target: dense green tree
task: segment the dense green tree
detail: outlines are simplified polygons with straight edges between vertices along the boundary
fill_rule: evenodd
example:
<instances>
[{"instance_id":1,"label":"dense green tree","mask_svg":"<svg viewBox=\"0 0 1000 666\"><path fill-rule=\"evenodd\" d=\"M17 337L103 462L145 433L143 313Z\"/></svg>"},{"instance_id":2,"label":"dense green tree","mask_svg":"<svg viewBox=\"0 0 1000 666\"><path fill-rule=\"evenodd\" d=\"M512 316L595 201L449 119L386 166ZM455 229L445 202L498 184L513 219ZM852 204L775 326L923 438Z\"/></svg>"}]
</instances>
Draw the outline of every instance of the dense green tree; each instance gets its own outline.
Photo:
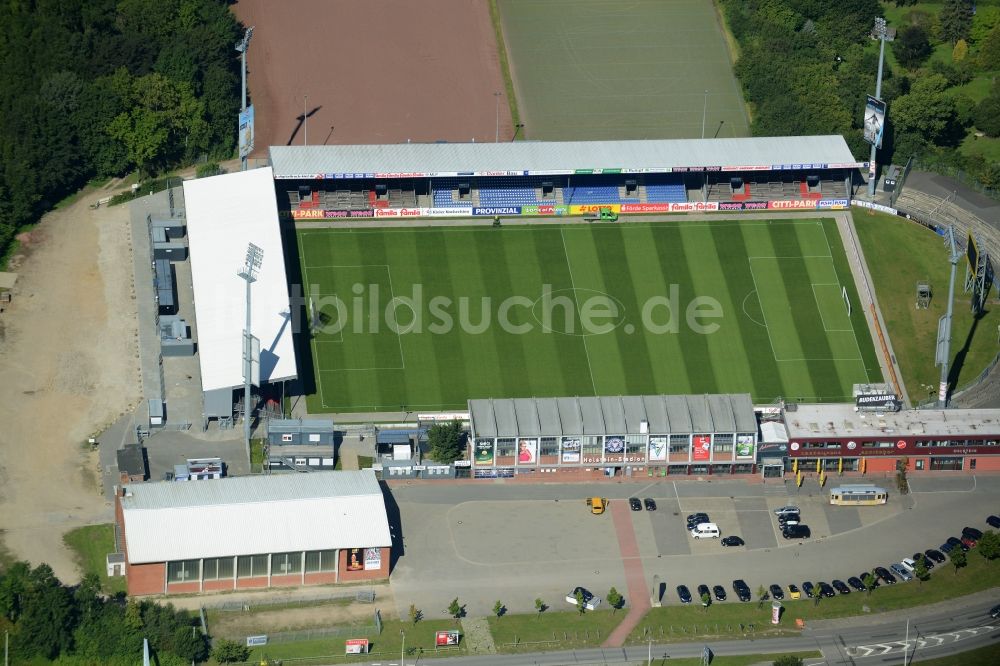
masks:
<instances>
[{"instance_id":1,"label":"dense green tree","mask_svg":"<svg viewBox=\"0 0 1000 666\"><path fill-rule=\"evenodd\" d=\"M75 623L75 609L71 592L61 584L48 565L42 564L32 570L28 577L24 592L23 611L17 623L17 630L14 641L17 653L23 656L54 659L70 650L73 644L72 630Z\"/></svg>"},{"instance_id":2,"label":"dense green tree","mask_svg":"<svg viewBox=\"0 0 1000 666\"><path fill-rule=\"evenodd\" d=\"M948 553L949 561L954 567L956 576L960 569L967 565L967 557L965 552L960 548L957 547Z\"/></svg>"},{"instance_id":3,"label":"dense green tree","mask_svg":"<svg viewBox=\"0 0 1000 666\"><path fill-rule=\"evenodd\" d=\"M906 145L912 152L919 152L920 148L935 144L943 145L954 142L956 137L957 114L954 100L947 90L947 80L937 73L917 79L912 86L909 93L898 98L889 108L889 118L895 129L897 144Z\"/></svg>"},{"instance_id":4,"label":"dense green tree","mask_svg":"<svg viewBox=\"0 0 1000 666\"><path fill-rule=\"evenodd\" d=\"M236 641L225 639L216 640L212 650L212 657L219 663L240 663L248 660L250 653L250 649Z\"/></svg>"},{"instance_id":5,"label":"dense green tree","mask_svg":"<svg viewBox=\"0 0 1000 666\"><path fill-rule=\"evenodd\" d=\"M459 459L465 455L466 447L465 441L466 435L461 423L457 420L445 423L435 423L428 429L427 436L430 449L430 456L435 460L442 463L449 463Z\"/></svg>"},{"instance_id":6,"label":"dense green tree","mask_svg":"<svg viewBox=\"0 0 1000 666\"><path fill-rule=\"evenodd\" d=\"M989 136L994 137L1000 136L1000 94L994 93L981 101L976 107L974 113L974 121L976 128Z\"/></svg>"},{"instance_id":7,"label":"dense green tree","mask_svg":"<svg viewBox=\"0 0 1000 666\"><path fill-rule=\"evenodd\" d=\"M996 26L988 35L979 46L976 58L978 67L983 70L989 70L1000 69L1000 26Z\"/></svg>"},{"instance_id":8,"label":"dense green tree","mask_svg":"<svg viewBox=\"0 0 1000 666\"><path fill-rule=\"evenodd\" d=\"M892 47L897 59L901 65L909 69L914 69L920 66L932 53L932 48L926 30L921 26L907 26L898 31L896 38L892 43Z\"/></svg>"},{"instance_id":9,"label":"dense green tree","mask_svg":"<svg viewBox=\"0 0 1000 666\"><path fill-rule=\"evenodd\" d=\"M979 6L977 10L972 22L969 37L970 41L975 45L981 44L1000 23L1000 7L996 6Z\"/></svg>"},{"instance_id":10,"label":"dense green tree","mask_svg":"<svg viewBox=\"0 0 1000 666\"><path fill-rule=\"evenodd\" d=\"M973 15L973 0L945 0L939 14L941 37L953 45L959 40L968 38L971 32Z\"/></svg>"},{"instance_id":11,"label":"dense green tree","mask_svg":"<svg viewBox=\"0 0 1000 666\"><path fill-rule=\"evenodd\" d=\"M977 549L982 556L989 560L993 560L1000 556L1000 534L988 529L977 543Z\"/></svg>"}]
</instances>

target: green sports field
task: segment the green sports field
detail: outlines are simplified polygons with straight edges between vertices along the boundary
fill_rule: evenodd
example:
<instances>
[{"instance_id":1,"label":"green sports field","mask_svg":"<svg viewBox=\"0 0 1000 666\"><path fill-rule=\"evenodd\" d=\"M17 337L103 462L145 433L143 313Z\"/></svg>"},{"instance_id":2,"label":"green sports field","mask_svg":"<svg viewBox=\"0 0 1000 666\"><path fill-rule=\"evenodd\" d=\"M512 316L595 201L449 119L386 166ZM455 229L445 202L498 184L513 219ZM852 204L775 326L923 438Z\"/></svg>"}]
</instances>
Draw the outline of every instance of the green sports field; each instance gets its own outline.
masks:
<instances>
[{"instance_id":1,"label":"green sports field","mask_svg":"<svg viewBox=\"0 0 1000 666\"><path fill-rule=\"evenodd\" d=\"M298 243L313 335L310 344L316 387L309 399L310 412L461 409L468 398L676 393L750 392L758 402L778 397L843 401L850 396L852 383L879 379L877 362L833 220L721 221L616 225L542 225L502 227L310 230L298 232ZM841 286L846 287L854 315L848 316Z\"/></svg>"},{"instance_id":2,"label":"green sports field","mask_svg":"<svg viewBox=\"0 0 1000 666\"><path fill-rule=\"evenodd\" d=\"M539 140L665 139L700 138L704 116L705 136L725 138L749 136L748 122L739 87L734 77L723 34L710 0L498 0L498 6L516 95L527 138Z\"/></svg>"}]
</instances>

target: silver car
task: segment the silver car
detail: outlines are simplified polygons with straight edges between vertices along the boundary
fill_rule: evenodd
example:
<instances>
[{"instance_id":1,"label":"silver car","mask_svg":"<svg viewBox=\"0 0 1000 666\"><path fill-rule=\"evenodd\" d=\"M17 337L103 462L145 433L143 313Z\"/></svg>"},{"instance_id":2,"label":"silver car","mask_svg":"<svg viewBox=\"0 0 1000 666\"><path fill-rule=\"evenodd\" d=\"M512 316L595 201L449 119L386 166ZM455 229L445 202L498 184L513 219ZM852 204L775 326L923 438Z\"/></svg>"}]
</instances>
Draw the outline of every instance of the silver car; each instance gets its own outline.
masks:
<instances>
[{"instance_id":1,"label":"silver car","mask_svg":"<svg viewBox=\"0 0 1000 666\"><path fill-rule=\"evenodd\" d=\"M893 563L890 567L893 572L901 578L904 582L912 580L913 576L906 568L902 563Z\"/></svg>"},{"instance_id":2,"label":"silver car","mask_svg":"<svg viewBox=\"0 0 1000 666\"><path fill-rule=\"evenodd\" d=\"M799 507L791 505L787 505L778 508L774 510L774 514L778 516L788 514L799 514L800 512Z\"/></svg>"}]
</instances>

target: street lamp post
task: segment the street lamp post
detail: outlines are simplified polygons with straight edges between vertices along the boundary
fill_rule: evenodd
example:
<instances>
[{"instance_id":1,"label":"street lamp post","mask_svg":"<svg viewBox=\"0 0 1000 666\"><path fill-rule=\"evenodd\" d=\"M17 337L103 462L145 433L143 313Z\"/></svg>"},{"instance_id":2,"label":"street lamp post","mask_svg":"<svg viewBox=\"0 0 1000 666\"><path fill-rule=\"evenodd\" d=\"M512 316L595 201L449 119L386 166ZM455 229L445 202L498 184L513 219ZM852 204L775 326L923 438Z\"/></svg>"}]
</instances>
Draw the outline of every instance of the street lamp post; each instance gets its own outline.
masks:
<instances>
[{"instance_id":1,"label":"street lamp post","mask_svg":"<svg viewBox=\"0 0 1000 666\"><path fill-rule=\"evenodd\" d=\"M401 666L405 666L405 631L399 630L402 636L401 657Z\"/></svg>"},{"instance_id":2,"label":"street lamp post","mask_svg":"<svg viewBox=\"0 0 1000 666\"><path fill-rule=\"evenodd\" d=\"M499 101L502 93L498 91L494 93L496 104L496 127L495 142L499 142L499 118L500 120L499 111Z\"/></svg>"},{"instance_id":3,"label":"street lamp post","mask_svg":"<svg viewBox=\"0 0 1000 666\"><path fill-rule=\"evenodd\" d=\"M254 28L253 25L246 30L242 39L236 43L235 48L241 55L241 69L242 79L241 102L241 112L245 113L247 109L247 69L246 64L247 52ZM247 170L247 156L241 157L241 170Z\"/></svg>"},{"instance_id":4,"label":"street lamp post","mask_svg":"<svg viewBox=\"0 0 1000 666\"><path fill-rule=\"evenodd\" d=\"M881 89L883 72L884 50L888 35L886 20L881 17L875 18L875 27L872 34L876 38L880 40L880 50L876 86L875 99L881 99ZM884 123L879 135L875 137L875 141L871 144L869 172L869 196L873 200L876 192L876 176L877 172L876 163L876 152L878 140L884 131Z\"/></svg>"},{"instance_id":5,"label":"street lamp post","mask_svg":"<svg viewBox=\"0 0 1000 666\"><path fill-rule=\"evenodd\" d=\"M517 123L515 126L515 131L512 137L511 141L514 142L520 130L523 129L524 125L523 123Z\"/></svg>"}]
</instances>

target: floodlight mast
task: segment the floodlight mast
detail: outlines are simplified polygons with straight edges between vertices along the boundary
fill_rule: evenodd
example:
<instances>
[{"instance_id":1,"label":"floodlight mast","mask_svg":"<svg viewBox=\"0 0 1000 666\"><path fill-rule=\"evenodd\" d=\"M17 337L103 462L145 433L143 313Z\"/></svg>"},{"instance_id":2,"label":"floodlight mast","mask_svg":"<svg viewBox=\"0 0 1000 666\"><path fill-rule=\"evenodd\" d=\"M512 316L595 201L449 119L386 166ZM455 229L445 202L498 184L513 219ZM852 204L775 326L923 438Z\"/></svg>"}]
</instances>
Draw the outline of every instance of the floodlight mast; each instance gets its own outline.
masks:
<instances>
[{"instance_id":1,"label":"floodlight mast","mask_svg":"<svg viewBox=\"0 0 1000 666\"><path fill-rule=\"evenodd\" d=\"M262 264L263 250L254 244L249 242L243 268L236 274L246 282L246 321L243 333L243 368L244 390L244 406L243 410L245 443L249 451L250 441L251 399L251 389L253 354L253 339L251 327L251 285L256 281L259 270Z\"/></svg>"},{"instance_id":2,"label":"floodlight mast","mask_svg":"<svg viewBox=\"0 0 1000 666\"><path fill-rule=\"evenodd\" d=\"M241 112L246 112L247 108L247 68L246 64L247 52L254 28L253 25L246 30L242 39L236 42L235 47L236 51L240 52L241 56L242 89L241 102ZM247 157L241 158L241 170L245 171L247 168Z\"/></svg>"},{"instance_id":3,"label":"floodlight mast","mask_svg":"<svg viewBox=\"0 0 1000 666\"><path fill-rule=\"evenodd\" d=\"M881 99L881 89L883 73L884 49L888 34L886 20L881 17L875 18L875 25L872 36L880 40L880 50L876 86L875 99ZM869 196L873 201L876 193L877 168L876 165L876 146L878 141L876 136L876 141L872 143L870 153L869 180ZM884 134L884 124L880 131Z\"/></svg>"},{"instance_id":4,"label":"floodlight mast","mask_svg":"<svg viewBox=\"0 0 1000 666\"><path fill-rule=\"evenodd\" d=\"M937 406L943 409L947 407L948 400L950 345L954 295L957 266L961 258L961 254L958 250L955 238L955 231L953 226L949 226L946 238L946 243L949 247L951 268L946 313L939 321L936 355L936 363L941 366L941 371Z\"/></svg>"}]
</instances>

